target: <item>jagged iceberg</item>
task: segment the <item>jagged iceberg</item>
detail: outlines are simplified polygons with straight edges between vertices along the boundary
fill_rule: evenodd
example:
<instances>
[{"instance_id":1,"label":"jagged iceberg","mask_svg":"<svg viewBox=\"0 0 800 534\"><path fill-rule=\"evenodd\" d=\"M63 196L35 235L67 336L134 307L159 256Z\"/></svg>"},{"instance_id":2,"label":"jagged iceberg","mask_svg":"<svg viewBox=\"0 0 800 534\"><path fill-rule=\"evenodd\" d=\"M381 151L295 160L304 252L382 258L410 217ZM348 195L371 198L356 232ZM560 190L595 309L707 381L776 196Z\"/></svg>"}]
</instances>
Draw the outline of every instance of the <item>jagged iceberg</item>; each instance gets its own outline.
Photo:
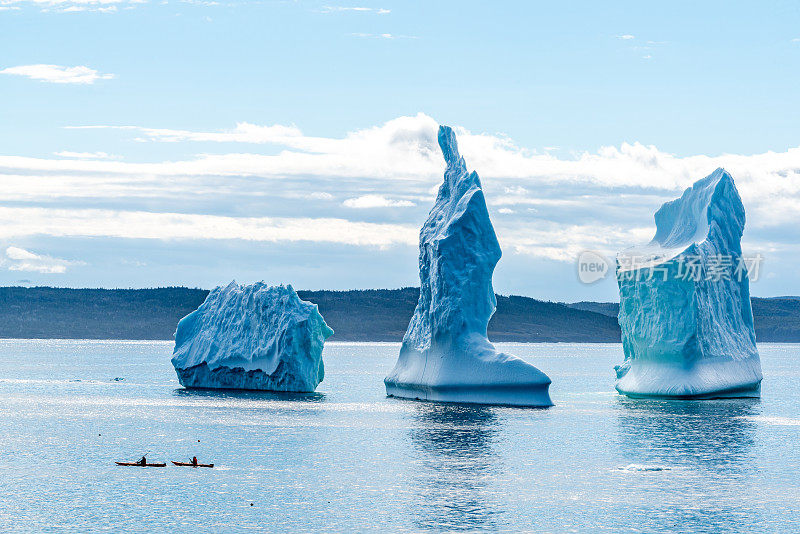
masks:
<instances>
[{"instance_id":1,"label":"jagged iceberg","mask_svg":"<svg viewBox=\"0 0 800 534\"><path fill-rule=\"evenodd\" d=\"M478 174L467 172L464 159L459 155L455 135L449 127L440 126L438 138L447 166L435 204L421 230L419 263L421 287L419 300L404 338L396 366L384 381L388 396L438 401L527 406L552 406L548 391L550 379L535 367L513 356L497 352L487 337L488 322L495 309L496 299L491 282L493 270L501 255L500 247L490 220Z\"/></svg>"},{"instance_id":2,"label":"jagged iceberg","mask_svg":"<svg viewBox=\"0 0 800 534\"><path fill-rule=\"evenodd\" d=\"M211 291L202 305L179 322L175 336L175 346L172 361L180 382L184 387L199 388L246 389L291 392L312 392L324 378L322 355L324 340L334 333L326 324L316 305L300 299L291 285L269 286L262 282L251 285L238 285L235 281L224 287L218 287Z\"/></svg>"},{"instance_id":3,"label":"jagged iceberg","mask_svg":"<svg viewBox=\"0 0 800 534\"><path fill-rule=\"evenodd\" d=\"M745 223L744 208L732 177L723 168L697 182L678 199L664 204L655 214L656 235L648 245L624 251L617 256L617 277L620 295L619 321L625 359L617 368L616 390L626 395L689 398L756 397L760 395L761 367L755 339L746 261L742 256L740 243Z\"/></svg>"}]
</instances>

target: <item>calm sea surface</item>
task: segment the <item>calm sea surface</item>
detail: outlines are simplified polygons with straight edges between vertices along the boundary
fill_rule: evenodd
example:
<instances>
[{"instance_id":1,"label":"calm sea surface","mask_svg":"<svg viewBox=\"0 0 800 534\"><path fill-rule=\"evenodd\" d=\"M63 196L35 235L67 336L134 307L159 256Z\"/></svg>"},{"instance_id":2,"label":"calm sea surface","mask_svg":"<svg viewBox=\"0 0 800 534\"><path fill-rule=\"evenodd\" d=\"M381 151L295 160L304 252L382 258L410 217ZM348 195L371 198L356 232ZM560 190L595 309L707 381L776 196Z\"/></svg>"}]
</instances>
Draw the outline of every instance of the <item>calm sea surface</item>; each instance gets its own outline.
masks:
<instances>
[{"instance_id":1,"label":"calm sea surface","mask_svg":"<svg viewBox=\"0 0 800 534\"><path fill-rule=\"evenodd\" d=\"M326 378L315 395L281 395L183 390L169 363L172 343L158 342L0 340L0 532L134 532L157 531L228 532L293 530L311 532L539 531L552 532L800 532L800 345L760 344L764 376L762 399L670 402L626 399L613 391L613 365L621 360L621 345L547 344L499 344L503 349L535 364L552 378L551 395L557 406L547 410L427 404L386 398L382 380L395 362L398 344L332 343L325 347ZM217 465L214 469L116 467L114 460L135 460L145 453L153 461L188 460L192 455Z\"/></svg>"}]
</instances>

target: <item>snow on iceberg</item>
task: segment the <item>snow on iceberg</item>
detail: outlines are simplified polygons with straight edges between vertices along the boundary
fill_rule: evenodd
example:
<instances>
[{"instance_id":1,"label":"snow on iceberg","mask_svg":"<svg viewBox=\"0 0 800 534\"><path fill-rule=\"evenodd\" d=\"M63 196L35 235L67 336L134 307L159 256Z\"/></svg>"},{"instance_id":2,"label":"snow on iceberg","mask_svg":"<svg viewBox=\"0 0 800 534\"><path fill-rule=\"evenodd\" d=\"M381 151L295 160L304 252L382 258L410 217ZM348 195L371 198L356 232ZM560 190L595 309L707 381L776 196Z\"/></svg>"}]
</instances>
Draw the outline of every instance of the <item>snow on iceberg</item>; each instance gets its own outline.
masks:
<instances>
[{"instance_id":1,"label":"snow on iceberg","mask_svg":"<svg viewBox=\"0 0 800 534\"><path fill-rule=\"evenodd\" d=\"M656 235L648 245L624 251L617 256L617 277L620 295L619 321L625 359L617 368L616 390L626 395L689 398L756 397L760 395L761 367L756 345L749 291L749 280L740 245L745 223L745 211L731 175L721 168L697 182L678 199L664 204L655 214Z\"/></svg>"},{"instance_id":2,"label":"snow on iceberg","mask_svg":"<svg viewBox=\"0 0 800 534\"><path fill-rule=\"evenodd\" d=\"M487 337L488 322L495 309L496 299L491 282L493 270L501 255L500 247L490 220L479 178L475 172L468 173L464 160L459 154L455 135L449 127L440 126L438 138L447 166L435 204L421 230L419 263L421 287L419 300L404 338L396 366L384 381L388 396L437 401L528 406L552 406L548 391L550 379L535 367L513 356L497 352Z\"/></svg>"},{"instance_id":3,"label":"snow on iceberg","mask_svg":"<svg viewBox=\"0 0 800 534\"><path fill-rule=\"evenodd\" d=\"M291 392L312 392L324 378L322 355L324 340L334 333L326 324L316 305L300 299L291 285L269 286L262 282L239 286L235 281L224 287L218 287L211 291L202 305L179 322L175 336L175 345L172 362L182 386L194 388L246 389Z\"/></svg>"}]
</instances>

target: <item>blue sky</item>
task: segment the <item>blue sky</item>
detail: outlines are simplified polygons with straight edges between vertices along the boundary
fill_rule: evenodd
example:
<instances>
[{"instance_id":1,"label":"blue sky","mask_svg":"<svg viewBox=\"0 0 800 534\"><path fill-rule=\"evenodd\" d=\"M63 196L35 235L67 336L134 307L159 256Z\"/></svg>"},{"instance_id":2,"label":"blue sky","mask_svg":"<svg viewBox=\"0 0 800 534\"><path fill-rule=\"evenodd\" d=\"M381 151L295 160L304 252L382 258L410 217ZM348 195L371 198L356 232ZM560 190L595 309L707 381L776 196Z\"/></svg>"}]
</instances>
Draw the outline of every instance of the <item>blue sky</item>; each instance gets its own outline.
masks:
<instances>
[{"instance_id":1,"label":"blue sky","mask_svg":"<svg viewBox=\"0 0 800 534\"><path fill-rule=\"evenodd\" d=\"M444 166L433 139L437 122L455 126L469 167L480 173L504 255L495 274L496 290L557 300L616 299L613 280L585 287L575 277L574 257L585 248L609 254L652 237L652 214L658 206L721 165L733 173L749 214L744 248L765 255L764 272L752 288L755 295L800 294L796 272L800 194L800 105L800 8L796 2L545 3L531 2L269 2L0 0L0 177L5 193L0 200L0 282L79 286L130 287L181 284L209 287L229 280L287 282L305 288L397 287L417 283L415 233L426 217Z\"/></svg>"}]
</instances>

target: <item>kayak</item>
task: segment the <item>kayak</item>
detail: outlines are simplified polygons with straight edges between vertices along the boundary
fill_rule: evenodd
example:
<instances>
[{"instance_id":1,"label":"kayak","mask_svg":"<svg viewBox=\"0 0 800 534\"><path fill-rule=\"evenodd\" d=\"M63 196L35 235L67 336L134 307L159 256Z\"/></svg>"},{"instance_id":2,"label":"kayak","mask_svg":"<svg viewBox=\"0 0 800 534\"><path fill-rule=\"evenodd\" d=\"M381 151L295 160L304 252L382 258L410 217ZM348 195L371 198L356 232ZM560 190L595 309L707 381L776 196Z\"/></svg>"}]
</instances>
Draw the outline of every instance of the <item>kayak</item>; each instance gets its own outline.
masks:
<instances>
[{"instance_id":1,"label":"kayak","mask_svg":"<svg viewBox=\"0 0 800 534\"><path fill-rule=\"evenodd\" d=\"M177 466L201 467L211 468L215 467L213 463L209 464L194 464L190 462L180 462L172 461L173 464Z\"/></svg>"},{"instance_id":2,"label":"kayak","mask_svg":"<svg viewBox=\"0 0 800 534\"><path fill-rule=\"evenodd\" d=\"M114 463L120 466L127 466L150 467L166 467L166 463L148 463L143 466L140 462L116 462Z\"/></svg>"}]
</instances>

